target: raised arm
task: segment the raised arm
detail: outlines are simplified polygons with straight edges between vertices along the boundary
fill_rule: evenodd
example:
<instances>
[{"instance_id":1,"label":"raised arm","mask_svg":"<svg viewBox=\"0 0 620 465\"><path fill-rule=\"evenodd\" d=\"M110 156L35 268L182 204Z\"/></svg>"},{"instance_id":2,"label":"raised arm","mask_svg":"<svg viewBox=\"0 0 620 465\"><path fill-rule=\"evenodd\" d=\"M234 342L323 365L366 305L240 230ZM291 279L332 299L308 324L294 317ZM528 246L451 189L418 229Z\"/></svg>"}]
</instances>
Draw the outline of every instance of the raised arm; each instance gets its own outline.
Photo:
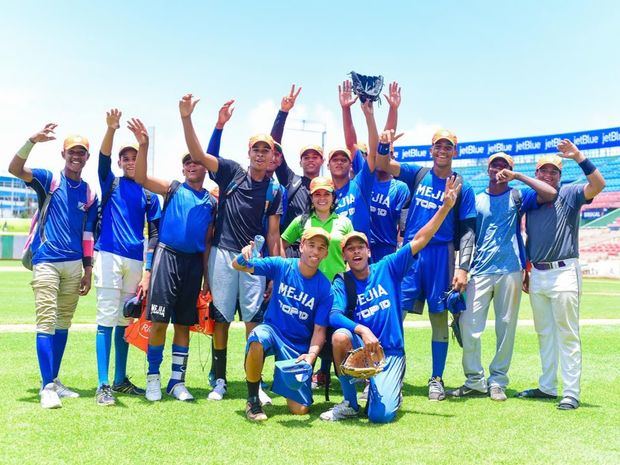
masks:
<instances>
[{"instance_id":1,"label":"raised arm","mask_svg":"<svg viewBox=\"0 0 620 465\"><path fill-rule=\"evenodd\" d=\"M391 130L396 131L397 127L398 117L398 109L400 105L401 101L401 89L396 81L393 81L389 86L389 90L388 94L384 94L384 96L389 105L389 109L387 118L384 130Z\"/></svg>"},{"instance_id":2,"label":"raised arm","mask_svg":"<svg viewBox=\"0 0 620 465\"><path fill-rule=\"evenodd\" d=\"M46 142L55 139L54 131L57 126L55 123L47 123L42 130L36 133L28 139L20 149L16 153L10 163L8 169L9 173L25 182L31 182L33 178L32 170L26 167L25 164L34 145L39 142Z\"/></svg>"},{"instance_id":3,"label":"raised arm","mask_svg":"<svg viewBox=\"0 0 620 465\"><path fill-rule=\"evenodd\" d=\"M285 95L282 99L280 109L276 117L270 134L275 141L279 143L282 143L283 132L288 114L294 106L302 88L300 87L295 91L295 84L293 84L288 95Z\"/></svg>"},{"instance_id":4,"label":"raised arm","mask_svg":"<svg viewBox=\"0 0 620 465\"><path fill-rule=\"evenodd\" d=\"M166 195L171 184L167 181L152 177L147 174L147 161L149 141L148 133L144 124L139 119L133 118L128 123L128 128L134 135L139 145L135 166L135 181L155 194Z\"/></svg>"},{"instance_id":5,"label":"raised arm","mask_svg":"<svg viewBox=\"0 0 620 465\"><path fill-rule=\"evenodd\" d=\"M209 171L213 173L217 173L219 166L218 158L212 155L205 153L196 134L191 118L194 109L199 100L194 98L192 94L185 94L179 102L179 107L185 138L189 153L193 161L202 165Z\"/></svg>"},{"instance_id":6,"label":"raised arm","mask_svg":"<svg viewBox=\"0 0 620 465\"><path fill-rule=\"evenodd\" d=\"M357 136L352 118L351 110L351 106L357 101L358 97L353 95L352 88L352 84L350 80L345 80L342 84L338 86L339 96L339 101L342 109L343 125L346 146L351 153L355 153L357 141Z\"/></svg>"},{"instance_id":7,"label":"raised arm","mask_svg":"<svg viewBox=\"0 0 620 465\"><path fill-rule=\"evenodd\" d=\"M107 112L106 113L106 121L107 129L101 144L100 153L106 156L110 156L112 151L113 145L114 136L116 131L120 126L120 120L122 113L118 109L114 108Z\"/></svg>"},{"instance_id":8,"label":"raised arm","mask_svg":"<svg viewBox=\"0 0 620 465\"><path fill-rule=\"evenodd\" d=\"M370 172L375 172L376 157L379 138L378 132L374 115L373 102L368 100L361 105L366 121L368 132L368 154L366 160Z\"/></svg>"},{"instance_id":9,"label":"raised arm","mask_svg":"<svg viewBox=\"0 0 620 465\"><path fill-rule=\"evenodd\" d=\"M230 119L234 111L234 107L231 106L234 102L235 99L225 102L218 112L218 118L207 148L207 153L219 158L220 147L222 134L225 125Z\"/></svg>"},{"instance_id":10,"label":"raised arm","mask_svg":"<svg viewBox=\"0 0 620 465\"><path fill-rule=\"evenodd\" d=\"M554 201L557 195L557 190L545 182L508 169L504 169L497 173L497 182L506 183L515 180L520 181L527 185L536 191L537 195L537 204L543 204L549 202Z\"/></svg>"},{"instance_id":11,"label":"raised arm","mask_svg":"<svg viewBox=\"0 0 620 465\"><path fill-rule=\"evenodd\" d=\"M580 167L586 176L588 182L584 188L584 196L586 200L591 200L605 188L606 182L600 171L596 168L594 164L581 153L574 143L567 139L564 139L558 144L559 156L566 159L571 159L578 163Z\"/></svg>"},{"instance_id":12,"label":"raised arm","mask_svg":"<svg viewBox=\"0 0 620 465\"><path fill-rule=\"evenodd\" d=\"M403 133L395 134L395 130L387 130L382 133L379 140L379 146L377 147L375 163L377 169L387 172L397 178L400 174L400 163L392 159L392 155L394 151L394 142L402 137Z\"/></svg>"}]
</instances>

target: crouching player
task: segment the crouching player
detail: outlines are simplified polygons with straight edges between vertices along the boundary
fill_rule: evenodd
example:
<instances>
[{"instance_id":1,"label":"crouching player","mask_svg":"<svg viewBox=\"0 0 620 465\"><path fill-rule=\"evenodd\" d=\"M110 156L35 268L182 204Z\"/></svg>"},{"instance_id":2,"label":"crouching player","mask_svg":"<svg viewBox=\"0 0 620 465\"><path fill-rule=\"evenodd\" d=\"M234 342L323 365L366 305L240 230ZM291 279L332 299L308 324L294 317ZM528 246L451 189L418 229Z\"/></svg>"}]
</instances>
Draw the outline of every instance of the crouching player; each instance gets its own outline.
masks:
<instances>
[{"instance_id":1,"label":"crouching player","mask_svg":"<svg viewBox=\"0 0 620 465\"><path fill-rule=\"evenodd\" d=\"M453 177L446 180L446 189L443 204L427 224L419 230L410 242L395 253L388 255L375 264L369 265L370 249L367 237L361 232L348 233L342 240L343 256L351 270L334 281L334 304L330 316L330 326L337 328L332 339L334 360L345 400L319 416L322 420L335 421L357 416L359 412L356 389L350 376L341 375L339 367L348 352L363 345L371 350L379 344L383 347L387 363L383 371L370 379L367 409L369 421L375 423L387 423L393 420L402 400L402 382L405 371L404 339L400 301L400 284L414 261L418 252L430 241L455 203L461 187ZM350 304L348 295L355 295L354 302Z\"/></svg>"},{"instance_id":2,"label":"crouching player","mask_svg":"<svg viewBox=\"0 0 620 465\"><path fill-rule=\"evenodd\" d=\"M325 341L326 329L333 300L330 282L318 269L320 262L327 256L330 237L326 231L317 227L310 227L304 231L300 245L300 258L289 258L273 257L252 259L252 247L247 245L231 264L237 270L265 276L273 281L273 292L264 317L264 322L252 330L247 340L245 367L248 390L248 401L246 407L246 417L252 421L263 421L267 419L258 397L262 370L265 356L275 355L276 361L295 359L299 361L305 360L310 366L314 363ZM313 403L310 378L298 391L293 391L276 379L271 390L286 398L290 412L297 415L306 414Z\"/></svg>"}]
</instances>

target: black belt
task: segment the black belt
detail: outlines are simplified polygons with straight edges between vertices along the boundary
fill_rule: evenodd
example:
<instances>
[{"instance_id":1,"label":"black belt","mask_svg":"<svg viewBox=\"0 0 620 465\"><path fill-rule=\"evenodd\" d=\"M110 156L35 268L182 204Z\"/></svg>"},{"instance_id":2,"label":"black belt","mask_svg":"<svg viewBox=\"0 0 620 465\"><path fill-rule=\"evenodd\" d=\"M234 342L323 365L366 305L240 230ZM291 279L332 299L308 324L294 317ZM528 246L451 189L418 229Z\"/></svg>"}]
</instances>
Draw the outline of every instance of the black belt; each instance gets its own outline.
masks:
<instances>
[{"instance_id":1,"label":"black belt","mask_svg":"<svg viewBox=\"0 0 620 465\"><path fill-rule=\"evenodd\" d=\"M552 262L543 262L533 263L532 266L538 270L548 270L566 267L568 265L565 261L561 260L560 261Z\"/></svg>"}]
</instances>

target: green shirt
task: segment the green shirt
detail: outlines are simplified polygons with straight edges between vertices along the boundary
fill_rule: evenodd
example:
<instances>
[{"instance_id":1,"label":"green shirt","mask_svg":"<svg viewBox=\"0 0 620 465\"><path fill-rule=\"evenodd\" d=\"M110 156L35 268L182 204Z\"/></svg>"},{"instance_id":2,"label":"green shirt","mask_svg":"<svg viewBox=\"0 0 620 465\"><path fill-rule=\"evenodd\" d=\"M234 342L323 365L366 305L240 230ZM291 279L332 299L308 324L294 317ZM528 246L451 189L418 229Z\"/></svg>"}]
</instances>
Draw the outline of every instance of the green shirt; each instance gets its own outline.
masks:
<instances>
[{"instance_id":1,"label":"green shirt","mask_svg":"<svg viewBox=\"0 0 620 465\"><path fill-rule=\"evenodd\" d=\"M319 227L330 233L331 238L328 250L328 256L320 262L319 269L331 282L338 273L344 272L346 268L341 249L341 241L344 236L353 230L353 226L350 219L333 213L327 220L321 221L316 215L316 213L312 213L305 225L301 225L302 216L297 216L288 226L281 236L283 240L290 244L292 244L300 240L304 230L309 227Z\"/></svg>"}]
</instances>

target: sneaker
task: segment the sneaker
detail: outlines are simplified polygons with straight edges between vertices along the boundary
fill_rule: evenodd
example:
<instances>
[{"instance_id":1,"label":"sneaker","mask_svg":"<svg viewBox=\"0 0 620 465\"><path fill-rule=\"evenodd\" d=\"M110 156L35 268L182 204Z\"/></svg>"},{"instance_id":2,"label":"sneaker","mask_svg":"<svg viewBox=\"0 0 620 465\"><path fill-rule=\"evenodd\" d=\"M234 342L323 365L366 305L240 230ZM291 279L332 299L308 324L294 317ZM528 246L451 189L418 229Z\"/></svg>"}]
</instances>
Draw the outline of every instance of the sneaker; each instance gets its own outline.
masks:
<instances>
[{"instance_id":1,"label":"sneaker","mask_svg":"<svg viewBox=\"0 0 620 465\"><path fill-rule=\"evenodd\" d=\"M263 389L262 387L263 386L259 387L259 391L258 395L261 405L263 406L272 404L272 400Z\"/></svg>"},{"instance_id":2,"label":"sneaker","mask_svg":"<svg viewBox=\"0 0 620 465\"><path fill-rule=\"evenodd\" d=\"M484 392L470 388L465 385L463 385L456 389L450 390L447 393L449 396L458 398L469 397L483 396L487 395L487 392ZM499 386L494 386L500 389Z\"/></svg>"},{"instance_id":3,"label":"sneaker","mask_svg":"<svg viewBox=\"0 0 620 465\"><path fill-rule=\"evenodd\" d=\"M267 420L267 417L261 405L261 403L258 397L253 397L248 400L246 406L246 417L248 420L258 422Z\"/></svg>"},{"instance_id":4,"label":"sneaker","mask_svg":"<svg viewBox=\"0 0 620 465\"><path fill-rule=\"evenodd\" d=\"M428 386L429 389L428 394L428 399L431 401L440 401L445 399L445 393L443 381L440 376L429 379Z\"/></svg>"},{"instance_id":5,"label":"sneaker","mask_svg":"<svg viewBox=\"0 0 620 465\"><path fill-rule=\"evenodd\" d=\"M62 404L59 396L57 392L57 386L53 383L49 383L43 387L40 392L40 404L42 408L48 409L61 408Z\"/></svg>"},{"instance_id":6,"label":"sneaker","mask_svg":"<svg viewBox=\"0 0 620 465\"><path fill-rule=\"evenodd\" d=\"M368 398L370 383L367 379L365 385L365 386L363 391L361 395L359 396L358 401L367 402Z\"/></svg>"},{"instance_id":7,"label":"sneaker","mask_svg":"<svg viewBox=\"0 0 620 465\"><path fill-rule=\"evenodd\" d=\"M212 391L208 395L208 400L220 401L222 400L227 391L227 386L225 380L221 378L216 380L216 384Z\"/></svg>"},{"instance_id":8,"label":"sneaker","mask_svg":"<svg viewBox=\"0 0 620 465\"><path fill-rule=\"evenodd\" d=\"M147 400L152 401L157 401L161 400L162 396L161 389L161 382L159 374L147 374L147 380L145 396Z\"/></svg>"},{"instance_id":9,"label":"sneaker","mask_svg":"<svg viewBox=\"0 0 620 465\"><path fill-rule=\"evenodd\" d=\"M56 387L56 391L59 397L62 398L78 398L80 394L68 388L63 384L61 382L57 377L53 382Z\"/></svg>"},{"instance_id":10,"label":"sneaker","mask_svg":"<svg viewBox=\"0 0 620 465\"><path fill-rule=\"evenodd\" d=\"M104 384L97 388L96 394L95 398L98 405L102 406L106 406L115 405L115 399L113 395L112 390L110 386Z\"/></svg>"},{"instance_id":11,"label":"sneaker","mask_svg":"<svg viewBox=\"0 0 620 465\"><path fill-rule=\"evenodd\" d=\"M116 384L116 383L112 385L111 389L113 392L127 394L137 396L141 396L145 395L146 390L136 387L126 376L122 383Z\"/></svg>"},{"instance_id":12,"label":"sneaker","mask_svg":"<svg viewBox=\"0 0 620 465\"><path fill-rule=\"evenodd\" d=\"M580 404L578 400L575 398L571 396L564 396L560 402L559 403L557 407L560 410L573 410L578 408Z\"/></svg>"},{"instance_id":13,"label":"sneaker","mask_svg":"<svg viewBox=\"0 0 620 465\"><path fill-rule=\"evenodd\" d=\"M557 397L556 395L548 394L542 391L538 388L532 388L534 389L529 389L516 393L514 397L521 398L527 398L548 399L556 399Z\"/></svg>"},{"instance_id":14,"label":"sneaker","mask_svg":"<svg viewBox=\"0 0 620 465\"><path fill-rule=\"evenodd\" d=\"M504 390L501 386L495 385L494 385L490 387L489 391L489 395L491 399L491 400L498 401L506 401L507 397Z\"/></svg>"},{"instance_id":15,"label":"sneaker","mask_svg":"<svg viewBox=\"0 0 620 465\"><path fill-rule=\"evenodd\" d=\"M335 405L330 409L320 415L320 419L326 421L338 421L350 418L353 418L358 416L359 411L352 408L347 400L343 400L343 402Z\"/></svg>"},{"instance_id":16,"label":"sneaker","mask_svg":"<svg viewBox=\"0 0 620 465\"><path fill-rule=\"evenodd\" d=\"M327 382L327 375L323 372L319 370L318 371L314 373L312 377L311 388L314 390L324 387Z\"/></svg>"},{"instance_id":17,"label":"sneaker","mask_svg":"<svg viewBox=\"0 0 620 465\"><path fill-rule=\"evenodd\" d=\"M195 400L193 396L187 389L184 382L179 382L174 385L172 389L168 394L174 397L180 401L193 401Z\"/></svg>"}]
</instances>

